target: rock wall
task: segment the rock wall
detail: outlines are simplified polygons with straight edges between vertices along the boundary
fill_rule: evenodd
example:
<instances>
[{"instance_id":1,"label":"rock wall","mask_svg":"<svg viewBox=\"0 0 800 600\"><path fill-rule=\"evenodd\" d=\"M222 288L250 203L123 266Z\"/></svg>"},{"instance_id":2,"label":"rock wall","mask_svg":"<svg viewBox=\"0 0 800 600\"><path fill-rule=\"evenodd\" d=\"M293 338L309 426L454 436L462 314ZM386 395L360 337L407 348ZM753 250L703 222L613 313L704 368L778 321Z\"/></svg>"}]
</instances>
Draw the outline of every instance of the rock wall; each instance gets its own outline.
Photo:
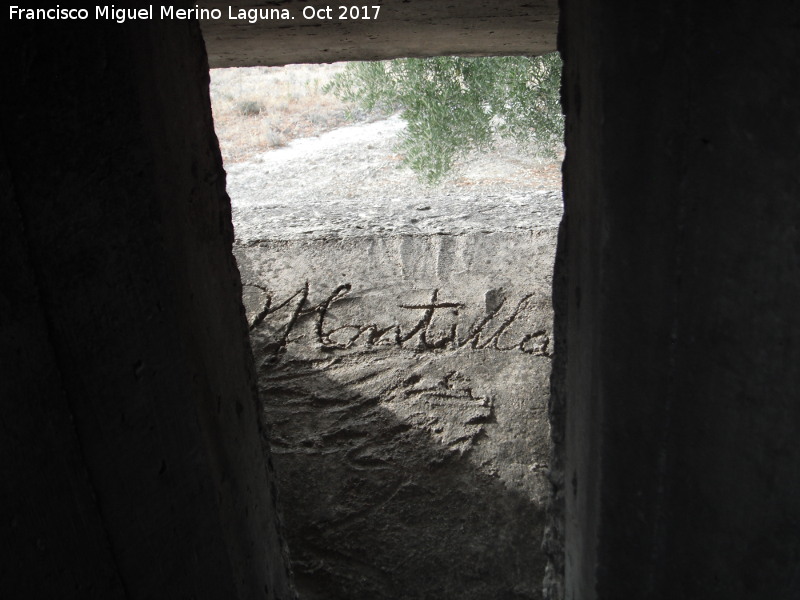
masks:
<instances>
[{"instance_id":1,"label":"rock wall","mask_svg":"<svg viewBox=\"0 0 800 600\"><path fill-rule=\"evenodd\" d=\"M244 282L244 295L264 407L283 504L296 584L303 600L370 599L421 598L539 598L544 569L541 541L547 484L548 439L547 406L550 365L551 310L550 295L555 229L549 228L522 234L404 235L262 241L234 248Z\"/></svg>"}]
</instances>

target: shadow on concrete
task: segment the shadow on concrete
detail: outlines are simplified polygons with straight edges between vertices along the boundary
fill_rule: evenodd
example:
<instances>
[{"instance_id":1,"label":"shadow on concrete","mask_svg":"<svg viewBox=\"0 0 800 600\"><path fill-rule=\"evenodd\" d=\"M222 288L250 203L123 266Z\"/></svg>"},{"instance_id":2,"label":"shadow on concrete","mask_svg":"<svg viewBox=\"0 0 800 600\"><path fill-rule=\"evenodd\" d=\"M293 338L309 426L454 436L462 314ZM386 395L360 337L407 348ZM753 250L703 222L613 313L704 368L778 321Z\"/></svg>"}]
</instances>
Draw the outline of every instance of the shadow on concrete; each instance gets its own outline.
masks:
<instances>
[{"instance_id":1,"label":"shadow on concrete","mask_svg":"<svg viewBox=\"0 0 800 600\"><path fill-rule=\"evenodd\" d=\"M443 405L469 402L466 385L435 385L411 409L404 401L422 390L419 372L431 369L417 352L393 353L380 359L363 355L303 357L284 354L277 360L267 360L260 369L259 385L271 441L296 583L302 600L540 599L545 560L540 549L545 510L525 491L509 488L487 465L475 465L474 454L492 423L491 413L463 414L464 428L448 435L446 419L436 416ZM428 415L418 408L430 405Z\"/></svg>"}]
</instances>

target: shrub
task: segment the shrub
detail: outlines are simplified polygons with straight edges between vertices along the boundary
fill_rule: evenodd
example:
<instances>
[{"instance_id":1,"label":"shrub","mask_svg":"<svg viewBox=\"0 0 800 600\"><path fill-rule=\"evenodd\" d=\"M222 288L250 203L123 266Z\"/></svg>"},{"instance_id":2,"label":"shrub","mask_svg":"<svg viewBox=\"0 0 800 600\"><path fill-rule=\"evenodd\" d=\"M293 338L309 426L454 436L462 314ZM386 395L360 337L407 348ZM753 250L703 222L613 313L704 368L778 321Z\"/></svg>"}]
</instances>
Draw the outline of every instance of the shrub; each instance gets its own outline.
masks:
<instances>
[{"instance_id":1,"label":"shrub","mask_svg":"<svg viewBox=\"0 0 800 600\"><path fill-rule=\"evenodd\" d=\"M236 104L236 108L238 113L243 116L256 116L260 115L264 107L262 103L257 101L242 101Z\"/></svg>"}]
</instances>

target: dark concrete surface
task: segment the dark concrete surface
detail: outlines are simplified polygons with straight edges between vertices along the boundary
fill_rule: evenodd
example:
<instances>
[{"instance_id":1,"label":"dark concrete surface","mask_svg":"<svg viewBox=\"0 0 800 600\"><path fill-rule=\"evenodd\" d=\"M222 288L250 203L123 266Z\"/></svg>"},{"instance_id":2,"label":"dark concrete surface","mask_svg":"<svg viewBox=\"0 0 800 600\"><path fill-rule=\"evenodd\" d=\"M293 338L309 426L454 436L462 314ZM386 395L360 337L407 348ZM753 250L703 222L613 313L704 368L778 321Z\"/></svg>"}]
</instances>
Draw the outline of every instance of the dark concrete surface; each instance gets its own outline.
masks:
<instances>
[{"instance_id":1,"label":"dark concrete surface","mask_svg":"<svg viewBox=\"0 0 800 600\"><path fill-rule=\"evenodd\" d=\"M302 0L280 0L268 3L247 0L234 5L237 10L273 8L286 9L293 20L261 20L253 24L240 19L227 19L230 2L198 2L199 7L220 10L225 19L203 19L202 26L212 68L358 60L378 60L409 56L462 55L541 55L555 50L559 3L555 0L536 0L525 2L509 0L479 0L452 2L433 0L399 0L366 2L359 4L341 2L309 3ZM339 6L369 6L367 14L374 17L373 6L380 6L376 19L340 19ZM330 12L320 13L324 18L303 19L303 9L309 6L319 9L331 8Z\"/></svg>"},{"instance_id":2,"label":"dark concrete surface","mask_svg":"<svg viewBox=\"0 0 800 600\"><path fill-rule=\"evenodd\" d=\"M3 87L0 100L2 214L0 242L3 267L0 325L3 502L2 507L4 558L0 567L0 596L7 598L291 598L276 517L271 479L258 426L254 372L249 348L238 273L231 251L233 233L220 156L213 132L207 88L208 70L197 24L117 26L93 22L84 24L18 24L4 36Z\"/></svg>"},{"instance_id":3,"label":"dark concrete surface","mask_svg":"<svg viewBox=\"0 0 800 600\"><path fill-rule=\"evenodd\" d=\"M614 598L800 598L800 446L797 442L800 425L800 200L800 106L794 99L800 86L800 9L795 2L623 3L603 11L597 2L565 2L560 43L565 62L564 94L567 113L564 234L556 277L556 355L566 353L564 368L553 377L558 402L566 401L564 460L563 493L566 500L566 598Z\"/></svg>"}]
</instances>

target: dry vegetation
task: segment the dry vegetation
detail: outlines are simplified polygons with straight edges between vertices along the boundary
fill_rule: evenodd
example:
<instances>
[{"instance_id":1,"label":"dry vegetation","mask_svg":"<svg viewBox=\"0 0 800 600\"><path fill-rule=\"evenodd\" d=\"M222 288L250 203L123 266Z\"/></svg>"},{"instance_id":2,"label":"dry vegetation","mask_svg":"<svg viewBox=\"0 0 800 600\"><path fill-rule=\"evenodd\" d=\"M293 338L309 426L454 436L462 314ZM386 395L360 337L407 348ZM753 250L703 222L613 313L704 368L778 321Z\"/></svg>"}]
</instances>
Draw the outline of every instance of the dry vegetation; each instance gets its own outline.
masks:
<instances>
[{"instance_id":1,"label":"dry vegetation","mask_svg":"<svg viewBox=\"0 0 800 600\"><path fill-rule=\"evenodd\" d=\"M215 69L211 71L211 97L216 131L225 163L232 163L244 161L261 152L282 146L295 138L317 135L356 120L364 120L367 116L360 113L353 105L345 104L332 95L323 93L322 89L334 74L344 69L344 63L315 65L301 64L282 67L266 67Z\"/></svg>"},{"instance_id":2,"label":"dry vegetation","mask_svg":"<svg viewBox=\"0 0 800 600\"><path fill-rule=\"evenodd\" d=\"M286 145L294 138L314 136L354 122L369 121L389 116L378 112L367 114L354 105L342 102L332 94L326 94L321 90L335 74L344 70L346 63L327 64L298 64L281 67L265 67L212 69L210 91L216 131L225 164L247 161L257 154ZM550 188L560 186L562 152L558 157L531 159L531 181L538 187ZM470 186L477 182L471 177L459 176L457 185ZM509 140L498 143L501 150L512 144Z\"/></svg>"}]
</instances>

